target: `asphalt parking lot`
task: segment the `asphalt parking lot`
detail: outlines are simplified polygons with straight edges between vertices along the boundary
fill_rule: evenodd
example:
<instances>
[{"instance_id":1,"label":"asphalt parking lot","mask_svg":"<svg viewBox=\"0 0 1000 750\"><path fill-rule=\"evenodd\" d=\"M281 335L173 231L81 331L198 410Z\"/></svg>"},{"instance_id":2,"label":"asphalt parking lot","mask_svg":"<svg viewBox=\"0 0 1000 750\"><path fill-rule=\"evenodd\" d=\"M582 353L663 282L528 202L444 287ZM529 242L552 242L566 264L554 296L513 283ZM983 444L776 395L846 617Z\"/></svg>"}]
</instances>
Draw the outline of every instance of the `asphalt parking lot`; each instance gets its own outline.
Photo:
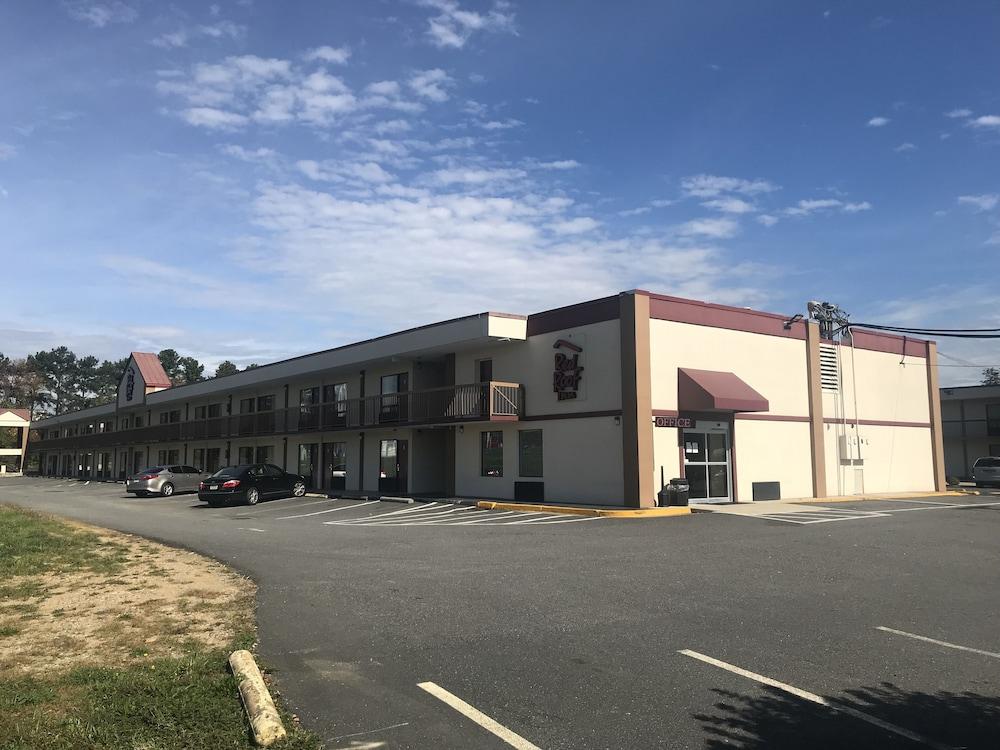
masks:
<instances>
[{"instance_id":1,"label":"asphalt parking lot","mask_svg":"<svg viewBox=\"0 0 1000 750\"><path fill-rule=\"evenodd\" d=\"M118 485L24 478L0 479L0 500L182 545L227 562L258 581L261 657L276 670L285 699L330 748L970 748L1000 748L1000 495L829 504L794 518L700 514L675 518L632 520L486 511L463 506L394 504L309 497L212 510L190 495L144 499L127 497Z\"/></svg>"}]
</instances>

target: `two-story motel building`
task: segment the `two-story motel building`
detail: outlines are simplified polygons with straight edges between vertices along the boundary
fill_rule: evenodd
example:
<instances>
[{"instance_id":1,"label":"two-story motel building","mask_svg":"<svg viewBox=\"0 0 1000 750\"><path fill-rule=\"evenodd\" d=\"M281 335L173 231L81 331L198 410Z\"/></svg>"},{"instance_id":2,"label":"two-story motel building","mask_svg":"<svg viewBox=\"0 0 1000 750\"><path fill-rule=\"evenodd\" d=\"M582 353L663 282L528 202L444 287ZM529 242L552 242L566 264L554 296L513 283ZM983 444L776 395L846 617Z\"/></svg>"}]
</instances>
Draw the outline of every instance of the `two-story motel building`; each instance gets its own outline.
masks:
<instances>
[{"instance_id":1,"label":"two-story motel building","mask_svg":"<svg viewBox=\"0 0 1000 750\"><path fill-rule=\"evenodd\" d=\"M39 421L31 445L43 474L118 478L149 465L180 464L211 471L229 464L266 461L307 476L315 490L341 493L525 499L639 507L654 505L661 478L687 477L693 501L742 501L945 488L935 343L856 330L852 343L822 340L814 321L636 291L525 316L488 312L415 328L193 384L172 387L154 355L134 352L122 377L116 402Z\"/></svg>"}]
</instances>

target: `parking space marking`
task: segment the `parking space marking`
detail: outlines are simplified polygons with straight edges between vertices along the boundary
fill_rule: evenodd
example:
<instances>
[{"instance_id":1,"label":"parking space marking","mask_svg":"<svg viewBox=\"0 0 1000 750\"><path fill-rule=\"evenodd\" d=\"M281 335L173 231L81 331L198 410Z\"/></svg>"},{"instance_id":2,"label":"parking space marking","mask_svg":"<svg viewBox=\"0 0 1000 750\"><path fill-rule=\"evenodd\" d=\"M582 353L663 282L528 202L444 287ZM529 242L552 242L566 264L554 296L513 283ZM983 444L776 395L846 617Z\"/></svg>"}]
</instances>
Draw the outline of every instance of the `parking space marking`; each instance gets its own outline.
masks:
<instances>
[{"instance_id":1,"label":"parking space marking","mask_svg":"<svg viewBox=\"0 0 1000 750\"><path fill-rule=\"evenodd\" d=\"M262 533L266 533L265 530L256 528L248 527L238 527L238 530L241 530Z\"/></svg>"},{"instance_id":2,"label":"parking space marking","mask_svg":"<svg viewBox=\"0 0 1000 750\"><path fill-rule=\"evenodd\" d=\"M891 513L872 511L854 511L832 510L828 513L824 511L818 511L798 512L782 514L778 513L749 516L757 518L801 525L806 525L831 522L891 517Z\"/></svg>"},{"instance_id":3,"label":"parking space marking","mask_svg":"<svg viewBox=\"0 0 1000 750\"><path fill-rule=\"evenodd\" d=\"M883 626L876 626L877 630L902 636L957 650L973 653L996 659L1000 659L1000 653L992 652L984 650L951 643Z\"/></svg>"},{"instance_id":4,"label":"parking space marking","mask_svg":"<svg viewBox=\"0 0 1000 750\"><path fill-rule=\"evenodd\" d=\"M416 685L476 723L508 744L518 750L540 750L540 748L511 730L500 724L468 703L433 682L423 682Z\"/></svg>"},{"instance_id":5,"label":"parking space marking","mask_svg":"<svg viewBox=\"0 0 1000 750\"><path fill-rule=\"evenodd\" d=\"M361 507L380 502L376 500L374 501L369 501L356 504L303 514L278 517L273 520L285 520L309 517Z\"/></svg>"},{"instance_id":6,"label":"parking space marking","mask_svg":"<svg viewBox=\"0 0 1000 750\"><path fill-rule=\"evenodd\" d=\"M823 706L832 711L845 714L902 737L941 750L954 750L950 746L935 742L916 733L860 711L840 703L832 703L821 696L785 683L688 649L682 649L678 653L784 692L810 702Z\"/></svg>"}]
</instances>

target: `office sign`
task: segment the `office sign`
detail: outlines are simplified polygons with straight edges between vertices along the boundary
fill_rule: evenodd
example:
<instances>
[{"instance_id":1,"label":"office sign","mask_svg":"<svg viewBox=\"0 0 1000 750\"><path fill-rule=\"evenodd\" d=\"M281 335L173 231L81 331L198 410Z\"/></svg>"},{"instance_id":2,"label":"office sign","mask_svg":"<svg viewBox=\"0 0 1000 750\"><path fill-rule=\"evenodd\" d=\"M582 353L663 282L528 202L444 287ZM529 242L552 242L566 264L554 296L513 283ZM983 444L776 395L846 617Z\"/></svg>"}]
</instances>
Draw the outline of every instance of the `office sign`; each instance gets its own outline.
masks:
<instances>
[{"instance_id":1,"label":"office sign","mask_svg":"<svg viewBox=\"0 0 1000 750\"><path fill-rule=\"evenodd\" d=\"M691 428L694 422L691 418L676 416L657 416L655 419L655 426L658 427L687 428Z\"/></svg>"}]
</instances>

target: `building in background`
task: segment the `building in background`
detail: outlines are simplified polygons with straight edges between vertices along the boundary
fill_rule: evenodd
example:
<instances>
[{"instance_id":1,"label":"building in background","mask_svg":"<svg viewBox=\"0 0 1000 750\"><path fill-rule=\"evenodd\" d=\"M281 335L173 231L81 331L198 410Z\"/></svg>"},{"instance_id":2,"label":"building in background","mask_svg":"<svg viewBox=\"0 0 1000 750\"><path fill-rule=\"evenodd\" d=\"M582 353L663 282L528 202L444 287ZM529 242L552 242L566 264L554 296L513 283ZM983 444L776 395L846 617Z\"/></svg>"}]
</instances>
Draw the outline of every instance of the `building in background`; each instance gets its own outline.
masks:
<instances>
[{"instance_id":1,"label":"building in background","mask_svg":"<svg viewBox=\"0 0 1000 750\"><path fill-rule=\"evenodd\" d=\"M724 502L941 489L945 486L934 342L860 330L848 341L821 340L817 323L793 317L634 291L526 316L487 312L420 327L196 383L171 388L153 354L133 353L114 402L37 422L31 448L45 474L115 478L155 465L191 465L208 472L235 463L267 462L306 476L313 489L333 493L522 499L640 507L654 505L661 478L686 477L694 501Z\"/></svg>"},{"instance_id":2,"label":"building in background","mask_svg":"<svg viewBox=\"0 0 1000 750\"><path fill-rule=\"evenodd\" d=\"M10 474L22 472L27 451L31 418L30 409L8 408L0 408L0 474Z\"/></svg>"},{"instance_id":3,"label":"building in background","mask_svg":"<svg viewBox=\"0 0 1000 750\"><path fill-rule=\"evenodd\" d=\"M946 469L947 476L971 480L973 465L977 458L988 456L1000 456L1000 386L991 385L941 388L941 399Z\"/></svg>"}]
</instances>

